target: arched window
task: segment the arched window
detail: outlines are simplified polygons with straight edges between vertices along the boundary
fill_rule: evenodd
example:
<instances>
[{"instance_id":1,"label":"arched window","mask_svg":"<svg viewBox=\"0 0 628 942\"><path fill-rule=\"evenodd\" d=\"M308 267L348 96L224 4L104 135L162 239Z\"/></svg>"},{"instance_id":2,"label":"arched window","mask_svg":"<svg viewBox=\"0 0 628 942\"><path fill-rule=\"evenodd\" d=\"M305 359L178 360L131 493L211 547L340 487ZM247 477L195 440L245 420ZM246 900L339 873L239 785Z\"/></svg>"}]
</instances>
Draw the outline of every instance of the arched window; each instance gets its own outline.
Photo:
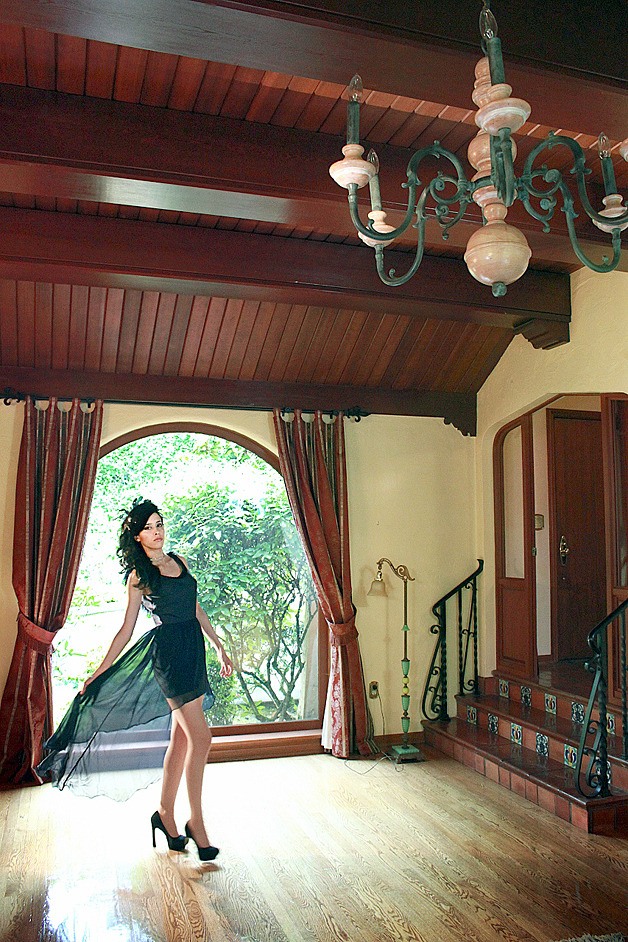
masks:
<instances>
[{"instance_id":1,"label":"arched window","mask_svg":"<svg viewBox=\"0 0 628 942\"><path fill-rule=\"evenodd\" d=\"M293 521L276 457L260 444L228 430L198 423L174 423L138 429L105 445L101 451L87 537L70 614L57 643L53 664L55 714L58 719L83 679L97 666L123 619L126 597L115 552L122 513L139 496L153 500L164 513L167 537L166 548L183 555L197 580L199 600L233 659L236 670L232 678L221 680L215 652L207 646L208 675L217 698L208 720L226 733L319 728L325 692L326 645L319 631L318 608L309 570ZM141 613L134 637L152 625L148 613Z\"/></svg>"}]
</instances>

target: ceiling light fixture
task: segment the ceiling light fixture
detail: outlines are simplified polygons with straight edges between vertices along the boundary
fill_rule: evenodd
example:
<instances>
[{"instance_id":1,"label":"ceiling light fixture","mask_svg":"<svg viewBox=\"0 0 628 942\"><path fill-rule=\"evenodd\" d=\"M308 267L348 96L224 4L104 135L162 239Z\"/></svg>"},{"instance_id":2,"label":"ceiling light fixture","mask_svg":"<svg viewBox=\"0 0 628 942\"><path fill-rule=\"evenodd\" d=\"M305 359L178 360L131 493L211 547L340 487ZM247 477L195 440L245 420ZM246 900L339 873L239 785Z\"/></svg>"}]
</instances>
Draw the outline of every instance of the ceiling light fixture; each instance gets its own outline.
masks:
<instances>
[{"instance_id":1,"label":"ceiling light fixture","mask_svg":"<svg viewBox=\"0 0 628 942\"><path fill-rule=\"evenodd\" d=\"M377 270L383 283L394 287L406 283L418 270L424 251L427 200L431 199L445 240L449 229L462 218L471 200L481 207L484 225L470 236L464 257L472 277L491 287L496 298L505 295L508 285L524 275L532 252L522 232L504 221L509 207L519 198L529 215L541 222L547 233L560 195L571 242L578 260L600 274L614 270L620 261L622 231L628 227L628 211L617 191L609 141L602 133L597 143L605 188L604 208L597 211L590 204L584 179L589 173L581 146L572 138L552 132L528 155L520 177L515 177L514 164L517 149L511 136L529 119L530 105L522 99L511 97L512 88L506 82L497 25L488 0L483 0L480 24L484 57L477 63L473 100L478 107L475 120L480 130L468 146L468 159L477 172L469 181L458 157L437 142L414 153L407 167L408 208L403 222L396 228L387 224L379 189L379 161L373 150L363 159L364 148L359 144L359 111L363 94L361 78L356 75L348 85L347 142L343 149L344 159L331 165L329 173L338 184L347 189L350 215L360 238L375 250ZM575 177L581 206L599 230L610 233L613 257L604 256L599 264L588 258L578 243L574 222L578 215L571 192L559 170L534 165L540 153L560 145L569 148L575 161L570 173ZM383 249L413 225L417 228L417 250L408 272L397 277L394 269L385 270ZM445 158L453 165L455 176L440 172L423 187L418 175L420 163L430 157ZM369 183L371 207L368 226L358 216L357 190ZM628 162L628 138L619 146L620 155Z\"/></svg>"}]
</instances>

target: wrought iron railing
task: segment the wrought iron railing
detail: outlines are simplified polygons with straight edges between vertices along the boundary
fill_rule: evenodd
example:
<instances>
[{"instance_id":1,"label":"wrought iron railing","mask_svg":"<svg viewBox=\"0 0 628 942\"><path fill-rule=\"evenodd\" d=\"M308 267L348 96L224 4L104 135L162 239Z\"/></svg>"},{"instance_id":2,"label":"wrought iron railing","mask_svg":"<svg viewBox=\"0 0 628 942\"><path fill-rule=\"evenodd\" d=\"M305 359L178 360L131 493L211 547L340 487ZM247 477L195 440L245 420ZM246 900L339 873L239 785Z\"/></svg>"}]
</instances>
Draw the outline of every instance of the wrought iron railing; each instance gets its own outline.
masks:
<instances>
[{"instance_id":1,"label":"wrought iron railing","mask_svg":"<svg viewBox=\"0 0 628 942\"><path fill-rule=\"evenodd\" d=\"M607 706L609 661L608 657L609 635L616 622L618 628L619 678L621 694L622 759L628 759L627 661L626 650L626 612L628 608L628 598L597 625L588 635L588 644L594 654L585 666L595 674L582 729L575 770L575 782L578 790L584 797L607 797L611 795L608 755L608 713Z\"/></svg>"},{"instance_id":2,"label":"wrought iron railing","mask_svg":"<svg viewBox=\"0 0 628 942\"><path fill-rule=\"evenodd\" d=\"M478 652L477 581L485 563L479 558L477 569L433 605L432 611L437 621L429 630L438 636L428 673L422 701L422 712L427 719L446 721L450 719L448 712L448 668L447 607L449 601L455 599L458 656L457 660L458 674L458 694L479 694Z\"/></svg>"}]
</instances>

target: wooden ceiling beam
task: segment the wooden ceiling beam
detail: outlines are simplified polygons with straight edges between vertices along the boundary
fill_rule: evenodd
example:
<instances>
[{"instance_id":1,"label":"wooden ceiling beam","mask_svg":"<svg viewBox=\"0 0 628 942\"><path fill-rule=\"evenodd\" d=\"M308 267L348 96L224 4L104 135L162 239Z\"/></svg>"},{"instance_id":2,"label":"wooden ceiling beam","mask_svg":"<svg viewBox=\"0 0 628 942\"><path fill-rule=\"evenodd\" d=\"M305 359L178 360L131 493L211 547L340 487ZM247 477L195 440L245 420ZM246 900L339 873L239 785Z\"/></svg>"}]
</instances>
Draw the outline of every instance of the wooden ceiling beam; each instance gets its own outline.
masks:
<instances>
[{"instance_id":1,"label":"wooden ceiling beam","mask_svg":"<svg viewBox=\"0 0 628 942\"><path fill-rule=\"evenodd\" d=\"M414 390L409 391L360 386L327 386L311 384L273 383L147 375L0 367L0 390L11 390L41 398L53 396L64 398L103 399L110 402L165 404L212 407L230 407L247 409L300 408L308 410L339 411L358 409L367 414L380 414L440 417L466 435L476 435L476 395L472 393L457 393Z\"/></svg>"},{"instance_id":2,"label":"wooden ceiling beam","mask_svg":"<svg viewBox=\"0 0 628 942\"><path fill-rule=\"evenodd\" d=\"M541 320L554 323L555 338L567 340L570 317L569 275L531 270L500 299L493 298L490 288L473 281L462 261L426 256L417 275L400 288L388 288L377 275L372 254L366 248L221 230L27 210L0 208L0 277L21 280L116 287L339 307L351 310L376 311L515 328L522 322ZM411 255L392 251L388 258L400 272L410 263Z\"/></svg>"},{"instance_id":3,"label":"wooden ceiling beam","mask_svg":"<svg viewBox=\"0 0 628 942\"><path fill-rule=\"evenodd\" d=\"M0 191L28 196L98 202L195 214L253 220L327 233L331 232L354 236L344 191L328 175L329 163L340 156L340 142L327 135L221 118L4 85L0 102ZM517 202L508 216L526 235L538 267L574 270L578 264L559 213L553 231L546 235ZM382 167L382 188L391 225L400 224L404 214L402 185L410 152L405 148L378 145ZM583 251L595 260L608 250L608 238L590 224L580 240ZM447 251L463 253L470 234L477 229L477 219L463 219L450 233ZM442 244L441 229L433 219L428 225L426 249L438 252ZM596 206L603 196L590 187L590 197ZM623 252L620 267L628 271L628 251ZM412 228L400 242L411 243L415 233Z\"/></svg>"},{"instance_id":4,"label":"wooden ceiling beam","mask_svg":"<svg viewBox=\"0 0 628 942\"><path fill-rule=\"evenodd\" d=\"M359 70L367 88L468 108L475 64L480 54L475 8L462 0L451 0L445 18L441 4L427 1L415 15L416 6L393 0L385 5L366 5L366 11L345 15L345 5L329 0L313 5L300 2L235 3L192 0L62 0L50 4L37 0L13 0L0 6L0 23L7 23L133 47L233 64L344 84ZM535 9L535 23L531 26L527 8L517 15L510 9L499 15L505 43L506 76L515 93L531 102L533 119L541 124L598 135L601 121L608 136L619 141L625 136L625 50L621 38L626 35L626 6L616 1L604 22L565 9L565 0L551 0ZM614 14L613 30L604 28ZM374 15L375 6L387 12ZM508 33L507 19L514 20Z\"/></svg>"}]
</instances>

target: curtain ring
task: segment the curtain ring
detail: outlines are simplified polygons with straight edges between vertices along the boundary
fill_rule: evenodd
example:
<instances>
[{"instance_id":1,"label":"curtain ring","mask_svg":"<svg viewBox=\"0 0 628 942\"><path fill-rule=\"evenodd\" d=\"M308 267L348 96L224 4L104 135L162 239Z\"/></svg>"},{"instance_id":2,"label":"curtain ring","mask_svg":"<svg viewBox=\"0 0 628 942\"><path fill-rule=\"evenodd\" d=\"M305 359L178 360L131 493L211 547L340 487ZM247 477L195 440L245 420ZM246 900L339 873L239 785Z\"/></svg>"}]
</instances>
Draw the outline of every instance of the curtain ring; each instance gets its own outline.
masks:
<instances>
[{"instance_id":1,"label":"curtain ring","mask_svg":"<svg viewBox=\"0 0 628 942\"><path fill-rule=\"evenodd\" d=\"M46 399L36 399L34 402L34 406L36 410L41 411L47 411L50 404L50 400Z\"/></svg>"},{"instance_id":2,"label":"curtain ring","mask_svg":"<svg viewBox=\"0 0 628 942\"><path fill-rule=\"evenodd\" d=\"M288 424L293 422L295 417L293 411L289 409L282 409L280 414L281 418L284 422Z\"/></svg>"},{"instance_id":3,"label":"curtain ring","mask_svg":"<svg viewBox=\"0 0 628 942\"><path fill-rule=\"evenodd\" d=\"M72 408L72 402L66 400L62 401L58 400L57 405L58 410L63 413L69 413Z\"/></svg>"},{"instance_id":4,"label":"curtain ring","mask_svg":"<svg viewBox=\"0 0 628 942\"><path fill-rule=\"evenodd\" d=\"M304 422L309 424L314 421L315 416L313 412L301 412L301 417Z\"/></svg>"},{"instance_id":5,"label":"curtain ring","mask_svg":"<svg viewBox=\"0 0 628 942\"><path fill-rule=\"evenodd\" d=\"M95 401L91 400L92 401L80 401L80 408L82 412L87 414L92 413L95 409L95 405L96 405Z\"/></svg>"}]
</instances>

